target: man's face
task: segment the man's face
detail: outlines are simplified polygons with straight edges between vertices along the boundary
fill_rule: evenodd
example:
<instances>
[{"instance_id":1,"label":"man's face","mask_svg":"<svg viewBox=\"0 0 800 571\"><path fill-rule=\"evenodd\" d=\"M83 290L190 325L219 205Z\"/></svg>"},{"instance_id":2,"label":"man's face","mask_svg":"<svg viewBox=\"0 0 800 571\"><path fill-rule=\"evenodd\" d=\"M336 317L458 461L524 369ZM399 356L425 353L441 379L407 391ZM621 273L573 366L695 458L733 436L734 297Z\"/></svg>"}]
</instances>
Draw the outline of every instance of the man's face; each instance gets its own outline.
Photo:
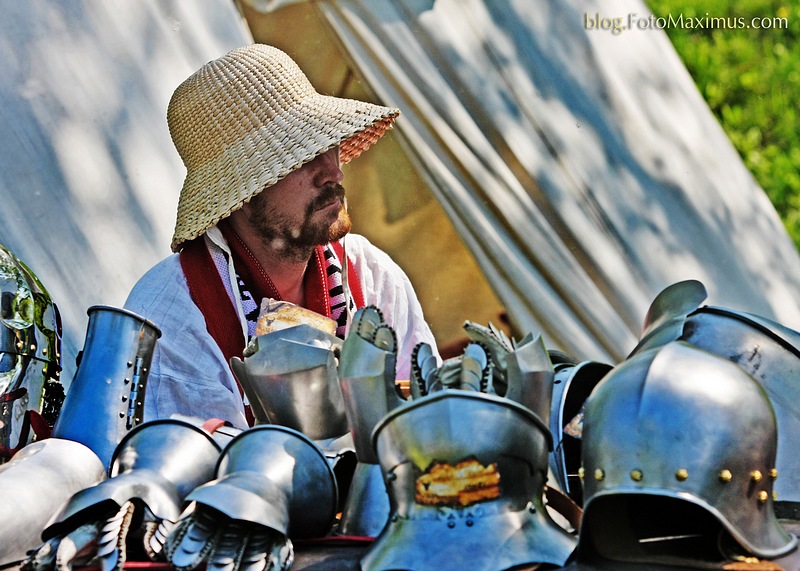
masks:
<instances>
[{"instance_id":1,"label":"man's face","mask_svg":"<svg viewBox=\"0 0 800 571\"><path fill-rule=\"evenodd\" d=\"M314 247L342 238L351 228L350 218L344 206L345 192L340 183L343 177L340 167L338 146L322 154L294 171L255 197L242 209L252 227L261 238L269 243L272 248L300 258L306 257Z\"/></svg>"}]
</instances>

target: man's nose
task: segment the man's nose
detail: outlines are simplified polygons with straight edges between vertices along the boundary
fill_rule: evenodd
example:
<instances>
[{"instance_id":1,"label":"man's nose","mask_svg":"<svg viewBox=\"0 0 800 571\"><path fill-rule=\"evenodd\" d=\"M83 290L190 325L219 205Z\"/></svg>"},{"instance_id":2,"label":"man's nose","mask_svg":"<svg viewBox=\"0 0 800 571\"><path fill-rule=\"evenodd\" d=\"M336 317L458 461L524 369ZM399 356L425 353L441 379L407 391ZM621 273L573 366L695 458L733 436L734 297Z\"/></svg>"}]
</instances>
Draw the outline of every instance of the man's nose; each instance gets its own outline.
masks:
<instances>
[{"instance_id":1,"label":"man's nose","mask_svg":"<svg viewBox=\"0 0 800 571\"><path fill-rule=\"evenodd\" d=\"M322 154L315 158L314 161L316 163L315 184L320 187L331 182L340 183L343 179L343 174L340 167L339 150L338 146Z\"/></svg>"}]
</instances>

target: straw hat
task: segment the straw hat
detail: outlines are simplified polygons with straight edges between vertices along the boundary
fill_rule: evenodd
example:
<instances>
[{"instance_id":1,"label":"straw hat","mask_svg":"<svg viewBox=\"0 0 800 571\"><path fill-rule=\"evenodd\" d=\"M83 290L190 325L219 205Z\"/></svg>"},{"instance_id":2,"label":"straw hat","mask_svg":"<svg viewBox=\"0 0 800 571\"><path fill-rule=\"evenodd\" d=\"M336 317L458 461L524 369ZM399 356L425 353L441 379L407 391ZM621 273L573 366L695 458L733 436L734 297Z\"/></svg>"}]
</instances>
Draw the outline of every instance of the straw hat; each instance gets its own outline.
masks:
<instances>
[{"instance_id":1,"label":"straw hat","mask_svg":"<svg viewBox=\"0 0 800 571\"><path fill-rule=\"evenodd\" d=\"M383 135L399 114L399 110L354 100L322 95L317 92L297 65L287 54L271 46L256 44L234 50L202 67L176 89L168 106L167 120L173 141L188 171L178 202L176 226L171 247L176 252L184 242L194 239L256 195L294 170L339 144L342 164L357 157Z\"/></svg>"}]
</instances>

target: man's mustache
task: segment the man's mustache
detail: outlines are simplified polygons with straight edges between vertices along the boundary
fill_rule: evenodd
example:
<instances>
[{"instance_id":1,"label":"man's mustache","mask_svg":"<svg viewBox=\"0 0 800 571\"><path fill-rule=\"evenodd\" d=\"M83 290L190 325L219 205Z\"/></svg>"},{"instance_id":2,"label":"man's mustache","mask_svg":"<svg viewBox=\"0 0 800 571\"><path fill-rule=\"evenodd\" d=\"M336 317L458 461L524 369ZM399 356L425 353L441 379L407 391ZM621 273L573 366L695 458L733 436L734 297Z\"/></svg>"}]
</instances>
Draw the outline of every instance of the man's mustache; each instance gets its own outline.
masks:
<instances>
[{"instance_id":1,"label":"man's mustache","mask_svg":"<svg viewBox=\"0 0 800 571\"><path fill-rule=\"evenodd\" d=\"M345 197L345 189L340 183L329 183L322 187L320 193L310 204L308 210L312 212L332 202L334 199L338 199L343 202Z\"/></svg>"}]
</instances>

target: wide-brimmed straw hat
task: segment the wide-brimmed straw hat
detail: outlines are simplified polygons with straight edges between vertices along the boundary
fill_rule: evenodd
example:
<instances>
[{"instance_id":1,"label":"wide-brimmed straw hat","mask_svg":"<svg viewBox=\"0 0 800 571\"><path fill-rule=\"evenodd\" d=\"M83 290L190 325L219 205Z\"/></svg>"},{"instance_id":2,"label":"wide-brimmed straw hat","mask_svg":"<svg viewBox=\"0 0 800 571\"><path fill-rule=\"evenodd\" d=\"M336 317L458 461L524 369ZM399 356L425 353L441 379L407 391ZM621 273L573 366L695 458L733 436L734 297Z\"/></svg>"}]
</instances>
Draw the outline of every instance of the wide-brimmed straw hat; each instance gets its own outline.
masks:
<instances>
[{"instance_id":1,"label":"wide-brimmed straw hat","mask_svg":"<svg viewBox=\"0 0 800 571\"><path fill-rule=\"evenodd\" d=\"M399 110L350 99L322 95L317 92L294 61L281 50L261 43L233 50L222 57L207 63L177 88L169 103L167 117L171 136L187 170L178 205L176 225L171 247L176 252L184 243L197 237L262 191L302 165L340 144L340 161L344 164L359 156L384 134L399 114Z\"/></svg>"}]
</instances>

